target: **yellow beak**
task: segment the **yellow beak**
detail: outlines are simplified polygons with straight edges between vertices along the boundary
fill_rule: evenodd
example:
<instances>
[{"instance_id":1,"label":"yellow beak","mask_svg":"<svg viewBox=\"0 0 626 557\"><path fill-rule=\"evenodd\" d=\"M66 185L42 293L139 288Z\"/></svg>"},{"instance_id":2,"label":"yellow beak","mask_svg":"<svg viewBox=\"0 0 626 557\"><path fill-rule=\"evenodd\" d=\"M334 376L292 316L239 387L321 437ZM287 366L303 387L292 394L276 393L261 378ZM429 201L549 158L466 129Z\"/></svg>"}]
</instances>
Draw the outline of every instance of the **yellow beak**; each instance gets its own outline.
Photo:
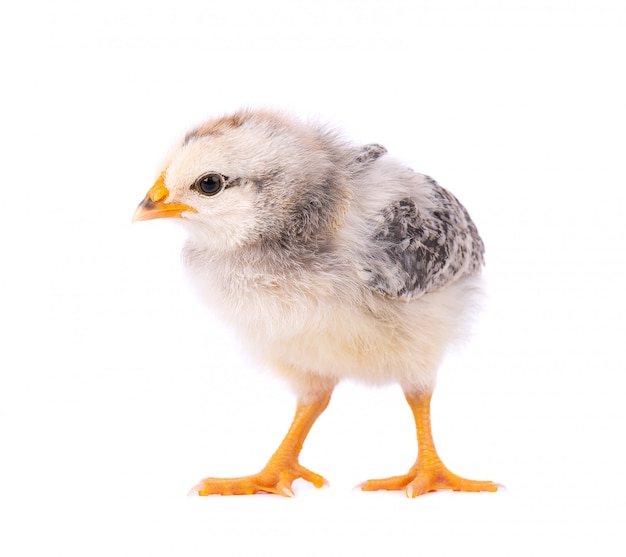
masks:
<instances>
[{"instance_id":1,"label":"yellow beak","mask_svg":"<svg viewBox=\"0 0 626 557\"><path fill-rule=\"evenodd\" d=\"M165 172L163 172L149 191L144 199L138 206L133 217L133 222L148 220L159 218L180 218L185 211L194 212L198 212L194 208L182 203L165 203L165 199L169 196L169 191L165 185L164 180Z\"/></svg>"}]
</instances>

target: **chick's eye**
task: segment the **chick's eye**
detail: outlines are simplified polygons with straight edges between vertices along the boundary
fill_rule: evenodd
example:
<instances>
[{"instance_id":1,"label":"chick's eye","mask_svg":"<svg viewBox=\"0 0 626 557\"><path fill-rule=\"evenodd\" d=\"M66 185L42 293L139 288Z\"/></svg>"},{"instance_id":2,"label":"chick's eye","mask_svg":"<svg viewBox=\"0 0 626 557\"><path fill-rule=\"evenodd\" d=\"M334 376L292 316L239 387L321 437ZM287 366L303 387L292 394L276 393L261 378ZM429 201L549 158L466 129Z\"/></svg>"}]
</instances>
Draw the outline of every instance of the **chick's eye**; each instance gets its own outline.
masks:
<instances>
[{"instance_id":1,"label":"chick's eye","mask_svg":"<svg viewBox=\"0 0 626 557\"><path fill-rule=\"evenodd\" d=\"M209 173L199 177L194 184L194 189L203 195L212 196L222 191L225 185L225 177L217 173Z\"/></svg>"}]
</instances>

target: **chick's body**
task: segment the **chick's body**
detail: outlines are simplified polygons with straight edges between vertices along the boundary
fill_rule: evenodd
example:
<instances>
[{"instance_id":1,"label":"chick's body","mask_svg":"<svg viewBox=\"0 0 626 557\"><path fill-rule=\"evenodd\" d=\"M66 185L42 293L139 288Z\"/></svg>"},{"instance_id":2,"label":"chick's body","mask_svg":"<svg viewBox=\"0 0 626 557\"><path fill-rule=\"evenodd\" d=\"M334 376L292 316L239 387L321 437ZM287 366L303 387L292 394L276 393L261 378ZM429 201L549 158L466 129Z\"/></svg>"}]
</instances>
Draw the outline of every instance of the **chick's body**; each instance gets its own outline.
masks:
<instances>
[{"instance_id":1,"label":"chick's body","mask_svg":"<svg viewBox=\"0 0 626 557\"><path fill-rule=\"evenodd\" d=\"M183 256L200 293L251 349L290 382L298 398L298 412L286 439L262 472L254 476L222 480L209 477L198 486L200 494L269 491L289 494L292 477L304 477L318 485L323 479L298 465L297 454L313 422L326 406L335 383L347 377L373 384L400 383L415 416L418 433L425 432L416 464L399 485L396 478L366 482L364 489L405 489L413 495L434 489L496 490L493 483L465 480L447 472L462 483L446 485L433 480L429 460L431 440L428 408L437 368L446 346L458 336L478 288L479 273L483 260L483 243L463 205L429 177L415 173L387 155L380 145L354 146L319 127L309 126L275 113L246 111L208 122L191 131L173 153L163 173L138 209L137 219L180 216L191 232ZM268 471L278 470L284 475L267 480Z\"/></svg>"}]
</instances>

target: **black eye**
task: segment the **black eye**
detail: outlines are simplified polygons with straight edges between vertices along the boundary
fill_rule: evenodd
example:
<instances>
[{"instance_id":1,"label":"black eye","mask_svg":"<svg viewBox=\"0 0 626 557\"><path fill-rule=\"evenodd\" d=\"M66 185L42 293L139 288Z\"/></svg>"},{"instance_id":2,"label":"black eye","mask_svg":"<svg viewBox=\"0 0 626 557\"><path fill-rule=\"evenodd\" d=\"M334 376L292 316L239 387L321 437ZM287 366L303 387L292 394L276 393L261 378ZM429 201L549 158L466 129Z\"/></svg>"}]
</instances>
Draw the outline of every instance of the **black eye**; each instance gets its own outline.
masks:
<instances>
[{"instance_id":1,"label":"black eye","mask_svg":"<svg viewBox=\"0 0 626 557\"><path fill-rule=\"evenodd\" d=\"M199 177L194 183L193 188L200 193L207 196L212 196L218 194L224 189L226 180L225 177L217 173L208 173Z\"/></svg>"}]
</instances>

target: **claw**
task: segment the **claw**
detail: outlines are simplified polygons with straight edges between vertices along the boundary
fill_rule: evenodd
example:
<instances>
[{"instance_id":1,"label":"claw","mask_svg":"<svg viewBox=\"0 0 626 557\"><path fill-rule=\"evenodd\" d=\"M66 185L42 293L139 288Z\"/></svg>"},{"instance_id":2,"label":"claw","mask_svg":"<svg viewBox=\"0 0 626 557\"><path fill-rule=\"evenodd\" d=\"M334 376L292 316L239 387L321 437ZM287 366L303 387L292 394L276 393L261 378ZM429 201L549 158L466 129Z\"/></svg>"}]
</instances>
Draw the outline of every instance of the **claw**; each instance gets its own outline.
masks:
<instances>
[{"instance_id":1,"label":"claw","mask_svg":"<svg viewBox=\"0 0 626 557\"><path fill-rule=\"evenodd\" d=\"M202 486L201 482L198 483L191 488L187 494L187 496L199 496L199 492Z\"/></svg>"},{"instance_id":2,"label":"claw","mask_svg":"<svg viewBox=\"0 0 626 557\"><path fill-rule=\"evenodd\" d=\"M285 486L281 489L281 493L283 496L290 497L294 497L295 495L294 491L290 488Z\"/></svg>"}]
</instances>

